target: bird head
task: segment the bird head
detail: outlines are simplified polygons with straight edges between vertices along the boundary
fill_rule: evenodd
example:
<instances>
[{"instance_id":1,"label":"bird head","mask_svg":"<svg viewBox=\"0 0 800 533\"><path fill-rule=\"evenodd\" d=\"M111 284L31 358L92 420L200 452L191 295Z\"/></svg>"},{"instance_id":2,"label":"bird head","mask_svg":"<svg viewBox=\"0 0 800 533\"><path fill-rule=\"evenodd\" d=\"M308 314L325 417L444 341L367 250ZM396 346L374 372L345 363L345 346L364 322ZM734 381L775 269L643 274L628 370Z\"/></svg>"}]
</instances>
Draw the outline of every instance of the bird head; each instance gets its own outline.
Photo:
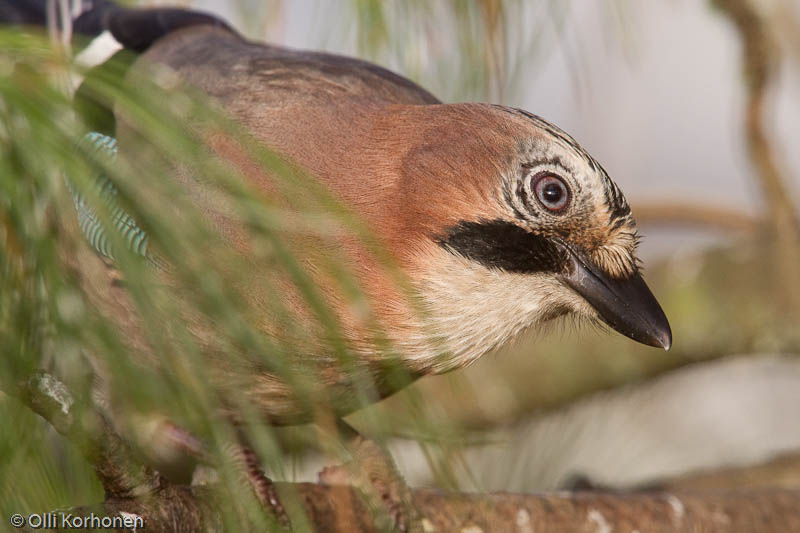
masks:
<instances>
[{"instance_id":1,"label":"bird head","mask_svg":"<svg viewBox=\"0 0 800 533\"><path fill-rule=\"evenodd\" d=\"M537 116L512 108L469 104L461 107L440 106L448 110L422 133L417 148L404 155L404 175L417 177L407 181L405 212L410 214L406 226L417 225L429 244L416 247L416 274L435 332L452 355L443 362L440 370L462 366L526 329L567 313L602 322L627 337L645 344L670 349L671 330L662 309L641 276L636 250L639 238L631 210L623 194L602 167L568 134Z\"/></svg>"}]
</instances>

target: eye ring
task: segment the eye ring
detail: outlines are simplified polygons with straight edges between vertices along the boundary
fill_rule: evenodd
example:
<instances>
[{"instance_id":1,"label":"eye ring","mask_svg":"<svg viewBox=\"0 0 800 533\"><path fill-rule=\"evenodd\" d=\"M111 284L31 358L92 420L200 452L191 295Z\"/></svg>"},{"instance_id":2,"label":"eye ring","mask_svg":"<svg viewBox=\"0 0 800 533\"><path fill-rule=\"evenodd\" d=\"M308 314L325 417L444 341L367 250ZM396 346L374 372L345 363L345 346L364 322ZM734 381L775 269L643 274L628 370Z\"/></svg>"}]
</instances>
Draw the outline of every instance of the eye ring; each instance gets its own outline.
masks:
<instances>
[{"instance_id":1,"label":"eye ring","mask_svg":"<svg viewBox=\"0 0 800 533\"><path fill-rule=\"evenodd\" d=\"M548 211L556 214L564 212L570 203L571 197L571 193L569 188L565 181L560 177L552 173L546 172L534 177L532 185L532 189L538 203Z\"/></svg>"}]
</instances>

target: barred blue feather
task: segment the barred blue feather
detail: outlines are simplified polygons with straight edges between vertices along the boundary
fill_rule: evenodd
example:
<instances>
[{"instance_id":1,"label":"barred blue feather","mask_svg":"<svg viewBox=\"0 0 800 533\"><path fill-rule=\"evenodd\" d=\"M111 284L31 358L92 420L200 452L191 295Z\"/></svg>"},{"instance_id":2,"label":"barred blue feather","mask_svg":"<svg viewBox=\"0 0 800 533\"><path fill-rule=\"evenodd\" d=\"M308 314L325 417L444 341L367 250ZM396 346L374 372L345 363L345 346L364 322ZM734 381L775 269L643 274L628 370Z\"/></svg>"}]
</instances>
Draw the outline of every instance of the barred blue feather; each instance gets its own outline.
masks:
<instances>
[{"instance_id":1,"label":"barred blue feather","mask_svg":"<svg viewBox=\"0 0 800 533\"><path fill-rule=\"evenodd\" d=\"M117 200L118 190L111 180L104 173L98 173L93 186L98 194L109 210L111 216L112 230L120 233L129 250L138 255L150 258L147 247L148 243L148 235L139 227L134 219L120 207ZM92 208L85 200L84 196L75 189L69 178L65 176L67 186L72 195L79 225L85 238L92 247L99 253L114 260L114 252L108 237L108 229ZM117 143L115 138L96 132L91 132L83 136L77 147L89 150L95 150L99 156L108 158L109 162L113 162L116 158L117 152Z\"/></svg>"}]
</instances>

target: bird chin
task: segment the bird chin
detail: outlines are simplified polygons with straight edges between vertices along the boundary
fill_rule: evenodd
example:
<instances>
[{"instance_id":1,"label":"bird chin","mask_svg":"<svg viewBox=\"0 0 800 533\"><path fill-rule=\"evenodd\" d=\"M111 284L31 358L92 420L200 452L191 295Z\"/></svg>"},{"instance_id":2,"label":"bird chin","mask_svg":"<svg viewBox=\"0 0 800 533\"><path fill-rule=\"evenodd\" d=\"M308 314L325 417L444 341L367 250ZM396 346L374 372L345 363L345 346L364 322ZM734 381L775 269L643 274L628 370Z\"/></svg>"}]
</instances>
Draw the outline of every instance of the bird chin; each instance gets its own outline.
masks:
<instances>
[{"instance_id":1,"label":"bird chin","mask_svg":"<svg viewBox=\"0 0 800 533\"><path fill-rule=\"evenodd\" d=\"M553 304L542 309L537 320L541 323L552 322L565 317L573 317L579 319L585 318L587 312L593 312L590 306L587 306L581 302L577 302L572 304L562 303ZM579 308L574 307L577 304Z\"/></svg>"},{"instance_id":2,"label":"bird chin","mask_svg":"<svg viewBox=\"0 0 800 533\"><path fill-rule=\"evenodd\" d=\"M428 263L425 279L419 282L418 292L424 296L426 313L423 317L428 326L419 329L432 332L445 348L448 355L442 358L439 351L430 350L426 334L411 339L406 336L402 342L410 354L411 366L429 372L440 373L469 365L483 355L501 347L527 330L541 326L545 322L573 312L576 306L586 306L585 302L551 273L542 272L533 274L509 272L490 268L444 250L438 250Z\"/></svg>"}]
</instances>

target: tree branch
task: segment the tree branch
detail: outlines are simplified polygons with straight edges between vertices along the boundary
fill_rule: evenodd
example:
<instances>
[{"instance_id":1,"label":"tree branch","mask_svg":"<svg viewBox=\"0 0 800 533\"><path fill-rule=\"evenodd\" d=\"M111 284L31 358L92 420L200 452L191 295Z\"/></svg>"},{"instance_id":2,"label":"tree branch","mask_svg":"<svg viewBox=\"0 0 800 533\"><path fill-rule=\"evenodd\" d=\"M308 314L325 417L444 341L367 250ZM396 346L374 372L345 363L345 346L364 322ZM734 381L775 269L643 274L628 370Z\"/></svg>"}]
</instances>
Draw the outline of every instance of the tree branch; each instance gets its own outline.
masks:
<instances>
[{"instance_id":1,"label":"tree branch","mask_svg":"<svg viewBox=\"0 0 800 533\"><path fill-rule=\"evenodd\" d=\"M800 531L800 490L770 489L731 491L697 491L620 493L584 492L531 495L499 493L485 495L450 493L427 489L415 489L412 498L419 515L421 530L441 532L456 531L480 532L503 531L641 531ZM173 531L215 531L223 529L217 512L210 503L209 493L203 489L172 486L150 499L110 499L101 505L72 510L72 516L118 516L122 511L142 518L148 532ZM378 532L373 523L373 514L354 491L347 487L328 487L310 483L293 484L279 483L278 491L298 499L317 532Z\"/></svg>"},{"instance_id":2,"label":"tree branch","mask_svg":"<svg viewBox=\"0 0 800 533\"><path fill-rule=\"evenodd\" d=\"M94 409L82 406L63 383L50 374L40 371L18 384L14 396L50 423L55 430L75 444L94 469L108 498L129 498L154 492L163 486L164 481L158 473L145 466L132 450L118 435L106 418Z\"/></svg>"},{"instance_id":3,"label":"tree branch","mask_svg":"<svg viewBox=\"0 0 800 533\"><path fill-rule=\"evenodd\" d=\"M742 64L747 90L747 101L745 111L745 133L751 160L756 170L755 174L767 203L766 218L769 236L774 243L775 276L779 290L776 302L787 314L796 313L800 302L800 285L796 282L800 274L800 222L786 184L787 180L777 164L774 150L764 125L764 116L768 103L769 89L774 82L781 57L779 48L774 39L774 32L752 0L712 0L712 4L732 21L739 33L742 44Z\"/></svg>"},{"instance_id":4,"label":"tree branch","mask_svg":"<svg viewBox=\"0 0 800 533\"><path fill-rule=\"evenodd\" d=\"M635 207L634 214L638 223L645 224L699 226L735 232L751 232L763 225L763 220L759 217L751 216L738 210L688 204L663 202L650 204L638 202Z\"/></svg>"},{"instance_id":5,"label":"tree branch","mask_svg":"<svg viewBox=\"0 0 800 533\"><path fill-rule=\"evenodd\" d=\"M772 37L773 33L768 24L751 0L713 0L713 4L733 22L740 35L742 46L742 64L747 90L747 102L745 112L745 131L751 158L757 170L755 176L758 180L768 205L768 217L773 223L775 232L792 231L796 234L800 228L790 196L785 185L786 180L779 169L769 138L764 127L764 115L770 86L774 80L780 60L779 50Z\"/></svg>"},{"instance_id":6,"label":"tree branch","mask_svg":"<svg viewBox=\"0 0 800 533\"><path fill-rule=\"evenodd\" d=\"M426 489L416 489L411 493L422 531L521 531L638 530L642 532L663 529L732 531L751 530L800 530L800 490L778 489L616 493L612 492L563 492L554 494L530 495L499 493L486 495L450 493ZM107 500L101 504L50 513L50 526L60 530L74 527L76 520L111 518L142 521L147 531L219 531L223 529L222 512L211 488L171 485L141 463L98 413L78 418L74 398L64 385L50 374L39 372L18 386L17 396L27 405L50 422L57 431L77 443L95 469L106 490ZM375 514L352 488L303 483L278 483L278 491L282 496L298 502L318 532L377 531L374 521Z\"/></svg>"}]
</instances>

